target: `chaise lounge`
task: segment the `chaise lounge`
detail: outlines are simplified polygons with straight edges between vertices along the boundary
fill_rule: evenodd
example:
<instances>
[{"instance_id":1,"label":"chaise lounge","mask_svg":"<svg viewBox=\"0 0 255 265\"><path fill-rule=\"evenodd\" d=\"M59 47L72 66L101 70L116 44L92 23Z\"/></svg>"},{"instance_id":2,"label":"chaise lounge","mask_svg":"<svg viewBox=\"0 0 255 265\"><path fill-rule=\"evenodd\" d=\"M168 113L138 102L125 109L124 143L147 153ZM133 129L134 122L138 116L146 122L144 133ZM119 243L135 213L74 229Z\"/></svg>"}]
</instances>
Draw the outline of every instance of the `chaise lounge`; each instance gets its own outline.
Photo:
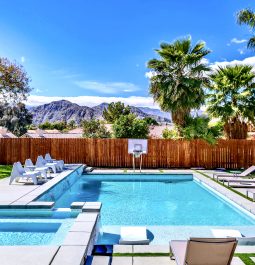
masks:
<instances>
[{"instance_id":1,"label":"chaise lounge","mask_svg":"<svg viewBox=\"0 0 255 265\"><path fill-rule=\"evenodd\" d=\"M174 240L170 242L170 252L174 255L170 258L175 260L177 265L212 265L230 265L233 257L237 242L236 238L191 238L188 240Z\"/></svg>"},{"instance_id":2,"label":"chaise lounge","mask_svg":"<svg viewBox=\"0 0 255 265\"><path fill-rule=\"evenodd\" d=\"M249 175L250 174L255 171L255 167L254 165L250 167L245 170L241 173L240 174L234 173L214 173L213 175L213 179L215 179L216 178L218 182L219 178L237 177L245 177Z\"/></svg>"}]
</instances>

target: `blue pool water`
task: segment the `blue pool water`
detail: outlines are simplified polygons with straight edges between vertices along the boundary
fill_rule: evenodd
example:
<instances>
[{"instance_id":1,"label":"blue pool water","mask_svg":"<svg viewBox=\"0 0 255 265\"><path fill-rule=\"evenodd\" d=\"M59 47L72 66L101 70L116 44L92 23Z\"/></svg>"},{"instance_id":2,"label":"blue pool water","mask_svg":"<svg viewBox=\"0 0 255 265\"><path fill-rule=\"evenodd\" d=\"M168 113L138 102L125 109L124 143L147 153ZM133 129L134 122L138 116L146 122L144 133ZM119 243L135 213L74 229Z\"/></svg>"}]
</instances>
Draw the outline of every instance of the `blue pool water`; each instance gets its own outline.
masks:
<instances>
[{"instance_id":1,"label":"blue pool water","mask_svg":"<svg viewBox=\"0 0 255 265\"><path fill-rule=\"evenodd\" d=\"M73 223L74 219L69 216L64 217L62 216L53 217L52 213L46 212L42 214L37 211L18 212L20 211L0 211L0 245L60 245L65 237L70 228Z\"/></svg>"},{"instance_id":2,"label":"blue pool water","mask_svg":"<svg viewBox=\"0 0 255 265\"><path fill-rule=\"evenodd\" d=\"M101 214L101 222L103 226L139 225L154 226L251 226L255 224L253 219L211 192L192 179L192 175L110 175L104 175L92 174L90 175L80 176L63 194L56 199L56 207L70 207L70 204L75 201L99 201L103 203ZM42 198L47 201L47 194ZM48 200L53 200L51 195Z\"/></svg>"}]
</instances>

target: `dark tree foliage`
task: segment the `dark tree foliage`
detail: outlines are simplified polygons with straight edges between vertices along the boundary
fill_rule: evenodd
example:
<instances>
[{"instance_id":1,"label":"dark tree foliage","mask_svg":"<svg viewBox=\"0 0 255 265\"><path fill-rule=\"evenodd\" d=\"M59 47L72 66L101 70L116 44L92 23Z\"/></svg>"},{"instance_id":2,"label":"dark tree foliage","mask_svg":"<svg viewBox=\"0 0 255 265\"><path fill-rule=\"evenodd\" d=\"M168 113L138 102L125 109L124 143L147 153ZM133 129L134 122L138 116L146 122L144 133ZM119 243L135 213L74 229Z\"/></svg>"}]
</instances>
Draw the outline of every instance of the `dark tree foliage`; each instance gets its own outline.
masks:
<instances>
[{"instance_id":1,"label":"dark tree foliage","mask_svg":"<svg viewBox=\"0 0 255 265\"><path fill-rule=\"evenodd\" d=\"M106 109L104 109L103 113L103 117L106 121L106 122L110 123L114 123L121 115L127 115L131 113L130 107L129 106L125 106L124 103L120 102L115 102L117 103L111 102Z\"/></svg>"},{"instance_id":2,"label":"dark tree foliage","mask_svg":"<svg viewBox=\"0 0 255 265\"><path fill-rule=\"evenodd\" d=\"M27 128L32 122L32 116L26 108L24 104L22 103L18 103L17 105L13 106L11 106L7 104L2 104L0 107L0 126L2 126L6 128L10 131L17 136L21 136L25 133L27 132Z\"/></svg>"},{"instance_id":3,"label":"dark tree foliage","mask_svg":"<svg viewBox=\"0 0 255 265\"><path fill-rule=\"evenodd\" d=\"M107 129L103 122L98 120L93 119L89 121L84 121L82 122L83 132L83 137L86 138L110 138L111 136L110 132Z\"/></svg>"},{"instance_id":4,"label":"dark tree foliage","mask_svg":"<svg viewBox=\"0 0 255 265\"><path fill-rule=\"evenodd\" d=\"M20 136L26 132L28 127L32 122L32 116L28 111L23 103L24 99L25 101L31 90L30 84L30 79L22 66L16 63L11 62L6 58L0 58L0 125L5 127L16 135Z\"/></svg>"}]
</instances>

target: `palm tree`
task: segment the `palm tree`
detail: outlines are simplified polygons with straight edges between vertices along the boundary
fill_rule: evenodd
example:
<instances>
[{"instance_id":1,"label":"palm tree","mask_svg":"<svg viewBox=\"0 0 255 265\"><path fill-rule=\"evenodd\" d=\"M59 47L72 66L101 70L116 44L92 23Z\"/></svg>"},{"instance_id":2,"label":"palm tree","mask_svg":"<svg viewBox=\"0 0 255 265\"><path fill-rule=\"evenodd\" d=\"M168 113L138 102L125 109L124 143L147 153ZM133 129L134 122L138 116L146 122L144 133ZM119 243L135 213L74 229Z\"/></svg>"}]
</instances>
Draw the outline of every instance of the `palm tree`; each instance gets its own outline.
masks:
<instances>
[{"instance_id":1,"label":"palm tree","mask_svg":"<svg viewBox=\"0 0 255 265\"><path fill-rule=\"evenodd\" d=\"M208 95L208 107L207 111L214 117L219 117L224 123L224 131L229 139L245 139L247 136L247 123L250 122L254 123L255 111L255 73L252 71L253 67L248 65L236 65L234 66L219 67L216 72L210 75L211 80L208 86L210 92Z\"/></svg>"},{"instance_id":2,"label":"palm tree","mask_svg":"<svg viewBox=\"0 0 255 265\"><path fill-rule=\"evenodd\" d=\"M240 10L237 14L237 20L238 24L243 25L243 24L248 25L252 32L254 33L255 27L255 14L253 10L249 9L242 9L244 10ZM247 47L253 49L255 49L255 35L253 35L249 40L247 44Z\"/></svg>"},{"instance_id":3,"label":"palm tree","mask_svg":"<svg viewBox=\"0 0 255 265\"><path fill-rule=\"evenodd\" d=\"M209 69L204 58L210 51L205 48L205 42L199 42L193 48L191 42L191 38L187 38L185 39L177 40L172 43L161 43L160 48L156 50L161 59L153 59L148 62L148 68L152 69L152 74L150 78L150 86L149 90L154 99L154 101L158 103L163 111L171 112L173 121L179 130L185 126L185 120L190 114L191 109L198 109L204 101L204 95L203 86L207 81L205 74Z\"/></svg>"}]
</instances>

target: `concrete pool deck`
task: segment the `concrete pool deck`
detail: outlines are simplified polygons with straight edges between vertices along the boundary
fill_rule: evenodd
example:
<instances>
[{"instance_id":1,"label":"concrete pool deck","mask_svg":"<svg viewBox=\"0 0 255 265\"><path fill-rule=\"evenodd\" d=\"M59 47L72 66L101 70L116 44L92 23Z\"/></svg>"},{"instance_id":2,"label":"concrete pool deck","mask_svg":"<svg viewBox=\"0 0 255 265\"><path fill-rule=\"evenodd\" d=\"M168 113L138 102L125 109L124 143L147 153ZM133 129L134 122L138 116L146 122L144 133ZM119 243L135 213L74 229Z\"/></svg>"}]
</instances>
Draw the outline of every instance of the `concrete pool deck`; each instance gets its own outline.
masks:
<instances>
[{"instance_id":1,"label":"concrete pool deck","mask_svg":"<svg viewBox=\"0 0 255 265\"><path fill-rule=\"evenodd\" d=\"M175 265L176 263L175 261L170 259L169 250L169 245L160 246L142 245L115 245L113 249L113 255L121 255L119 256L113 256L111 265L145 265L143 264L152 265ZM91 265L108 265L110 258L106 256L94 256ZM241 247L237 246L236 253L245 253L242 251L246 251L246 253L251 253L252 249L245 247ZM238 257L234 257L230 265L244 265L243 261ZM158 257L149 256L149 254L163 254L166 256L156 256ZM128 254L131 256L127 257L120 256L123 255ZM132 256L133 253L136 256ZM141 254L141 256L137 255Z\"/></svg>"},{"instance_id":2,"label":"concrete pool deck","mask_svg":"<svg viewBox=\"0 0 255 265\"><path fill-rule=\"evenodd\" d=\"M54 177L47 182L41 185L36 185L28 183L21 183L13 182L10 186L9 183L10 178L8 177L0 180L0 208L11 208L11 206L15 207L15 206L19 207L26 206L30 203L37 197L66 177L81 166L81 164L76 165L68 165L66 169L60 173L54 174L50 174ZM35 202L31 204L31 208L36 207L43 204L42 202ZM48 204L48 209L51 205L47 202L44 206L46 207Z\"/></svg>"}]
</instances>

